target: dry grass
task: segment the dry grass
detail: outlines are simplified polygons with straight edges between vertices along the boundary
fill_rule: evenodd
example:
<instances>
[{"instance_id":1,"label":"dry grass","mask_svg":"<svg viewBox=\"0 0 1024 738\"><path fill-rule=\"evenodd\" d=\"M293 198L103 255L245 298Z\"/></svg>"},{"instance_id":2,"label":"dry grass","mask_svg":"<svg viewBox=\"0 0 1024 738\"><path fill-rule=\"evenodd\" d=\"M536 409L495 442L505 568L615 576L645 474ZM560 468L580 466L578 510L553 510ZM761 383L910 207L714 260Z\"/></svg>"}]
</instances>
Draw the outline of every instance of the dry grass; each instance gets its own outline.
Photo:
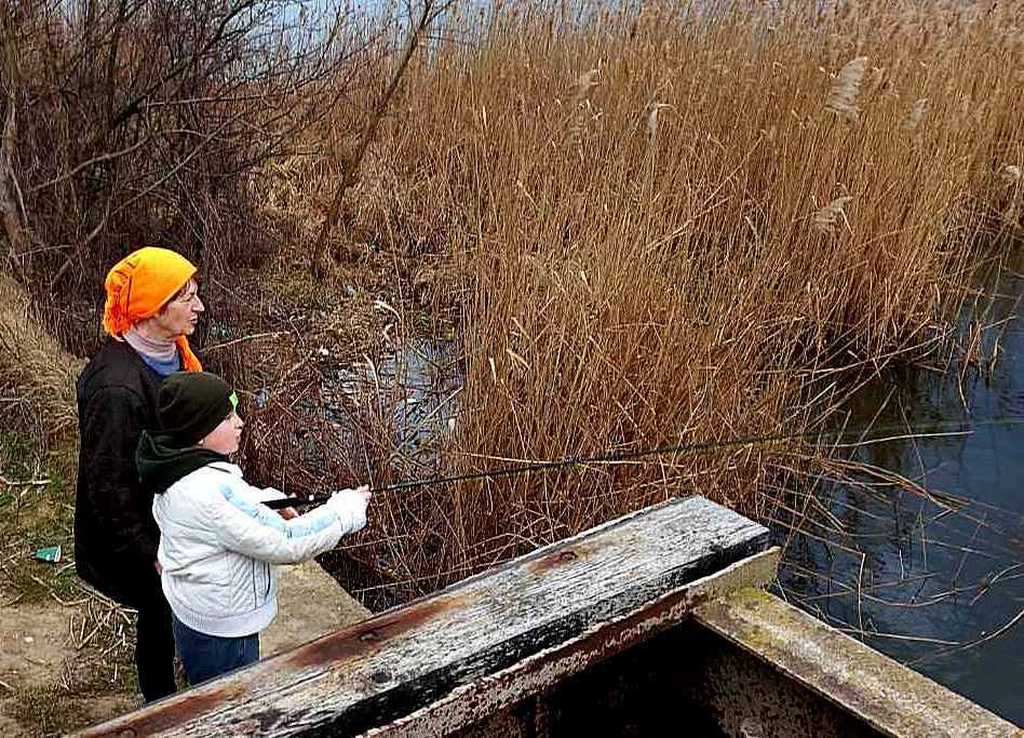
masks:
<instances>
[{"instance_id":1,"label":"dry grass","mask_svg":"<svg viewBox=\"0 0 1024 738\"><path fill-rule=\"evenodd\" d=\"M77 409L75 399L75 380L85 363L68 354L44 327L33 316L28 294L7 274L0 274L0 375L3 379L0 388L12 383L19 391L16 399L30 403L45 429L52 434L64 433L73 429L77 421Z\"/></svg>"},{"instance_id":2,"label":"dry grass","mask_svg":"<svg viewBox=\"0 0 1024 738\"><path fill-rule=\"evenodd\" d=\"M499 9L447 19L443 38L413 67L394 116L383 129L351 200L357 226L397 254L424 254L425 269L442 265L456 275L465 381L454 438L441 451L443 472L479 471L511 459L543 459L805 429L821 421L843 396L837 369L877 369L892 361L920 359L941 348L961 299L976 242L1019 232L1024 133L1016 107L1023 53L1020 11L984 6L863 4L836 14L745 8L708 19L674 4L654 4L637 13L592 3L571 19L556 9ZM633 464L621 464L389 495L377 500L376 541L360 543L359 558L392 575L385 588L399 598L431 589L510 556L670 495L700 493L766 520L782 501L769 483L785 473L788 450L779 446ZM377 482L400 476L393 469L374 467Z\"/></svg>"}]
</instances>

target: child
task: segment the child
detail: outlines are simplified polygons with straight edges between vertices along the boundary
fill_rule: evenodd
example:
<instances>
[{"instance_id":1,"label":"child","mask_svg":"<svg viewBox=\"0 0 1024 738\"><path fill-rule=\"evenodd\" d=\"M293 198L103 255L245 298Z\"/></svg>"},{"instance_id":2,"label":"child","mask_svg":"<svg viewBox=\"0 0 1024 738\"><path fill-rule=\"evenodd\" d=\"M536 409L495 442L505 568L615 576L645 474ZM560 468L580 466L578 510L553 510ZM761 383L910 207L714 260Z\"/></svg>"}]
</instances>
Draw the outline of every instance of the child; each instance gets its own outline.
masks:
<instances>
[{"instance_id":1,"label":"child","mask_svg":"<svg viewBox=\"0 0 1024 738\"><path fill-rule=\"evenodd\" d=\"M271 564L298 563L335 547L341 537L364 528L370 493L366 487L337 491L324 506L286 520L260 502L285 496L276 490L252 488L226 456L237 450L243 423L236 412L237 398L225 382L211 373L173 373L161 385L157 401L161 432L143 433L136 458L143 486L154 491L153 514L161 533L157 557L161 572L162 589L171 608L174 639L190 684L194 685L259 659L259 633L271 623L277 611L275 577Z\"/></svg>"}]
</instances>

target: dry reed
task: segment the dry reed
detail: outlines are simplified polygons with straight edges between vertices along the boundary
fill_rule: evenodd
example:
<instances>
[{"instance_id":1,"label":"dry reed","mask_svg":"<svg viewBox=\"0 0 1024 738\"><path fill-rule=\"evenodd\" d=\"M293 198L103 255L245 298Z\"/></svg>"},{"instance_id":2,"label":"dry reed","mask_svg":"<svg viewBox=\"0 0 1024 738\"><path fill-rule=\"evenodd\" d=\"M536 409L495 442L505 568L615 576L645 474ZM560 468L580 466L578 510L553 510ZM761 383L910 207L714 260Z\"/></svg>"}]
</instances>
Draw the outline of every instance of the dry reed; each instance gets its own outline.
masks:
<instances>
[{"instance_id":1,"label":"dry reed","mask_svg":"<svg viewBox=\"0 0 1024 738\"><path fill-rule=\"evenodd\" d=\"M77 421L77 409L75 401L75 379L85 363L67 353L34 316L28 293L6 274L0 274L0 377L13 385L19 398L30 403L43 426L50 434L62 434L72 431Z\"/></svg>"},{"instance_id":2,"label":"dry reed","mask_svg":"<svg viewBox=\"0 0 1024 738\"><path fill-rule=\"evenodd\" d=\"M459 276L464 385L454 434L438 454L444 472L480 471L509 459L533 460L803 429L821 421L844 397L834 371L926 356L946 337L968 273L971 244L1021 226L1016 219L1024 135L1016 108L1014 72L1023 60L1019 12L995 6L986 15L947 7L929 13L878 3L847 12L749 11L745 6L709 18L672 4L652 4L637 12L590 4L570 19L555 6L532 10L500 8L448 19L443 37L413 65L398 104L403 113L385 124L353 203L361 232L375 234L396 253L428 243L430 264L444 263ZM671 495L700 493L767 520L784 501L774 488L797 444L663 459L658 463L608 465L389 495L377 500L376 528L360 546L361 557L391 575L372 587L399 598L421 593L541 544ZM378 482L400 475L386 467L372 470Z\"/></svg>"}]
</instances>

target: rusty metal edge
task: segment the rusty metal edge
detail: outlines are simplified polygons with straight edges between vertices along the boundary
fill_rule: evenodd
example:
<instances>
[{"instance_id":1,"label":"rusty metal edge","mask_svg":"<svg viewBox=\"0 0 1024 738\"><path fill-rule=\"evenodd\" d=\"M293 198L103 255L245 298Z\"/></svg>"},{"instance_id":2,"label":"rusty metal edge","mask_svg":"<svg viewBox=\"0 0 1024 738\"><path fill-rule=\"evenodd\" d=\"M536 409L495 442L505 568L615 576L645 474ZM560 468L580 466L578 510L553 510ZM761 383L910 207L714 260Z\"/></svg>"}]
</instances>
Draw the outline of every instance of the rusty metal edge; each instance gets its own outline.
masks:
<instances>
[{"instance_id":1,"label":"rusty metal edge","mask_svg":"<svg viewBox=\"0 0 1024 738\"><path fill-rule=\"evenodd\" d=\"M614 620L599 624L574 639L533 655L508 668L459 687L444 697L386 725L374 728L360 735L370 738L397 736L408 738L446 735L479 721L521 701L549 690L559 682L686 620L698 605L738 589L766 586L775 579L780 553L779 548L774 547L735 563L718 572L690 583L681 589L666 594L646 606Z\"/></svg>"},{"instance_id":2,"label":"rusty metal edge","mask_svg":"<svg viewBox=\"0 0 1024 738\"><path fill-rule=\"evenodd\" d=\"M921 675L772 595L753 588L735 590L724 597L703 603L694 610L694 619L700 624L881 733L892 738L908 738L920 736L1023 737L1024 731L964 697Z\"/></svg>"}]
</instances>

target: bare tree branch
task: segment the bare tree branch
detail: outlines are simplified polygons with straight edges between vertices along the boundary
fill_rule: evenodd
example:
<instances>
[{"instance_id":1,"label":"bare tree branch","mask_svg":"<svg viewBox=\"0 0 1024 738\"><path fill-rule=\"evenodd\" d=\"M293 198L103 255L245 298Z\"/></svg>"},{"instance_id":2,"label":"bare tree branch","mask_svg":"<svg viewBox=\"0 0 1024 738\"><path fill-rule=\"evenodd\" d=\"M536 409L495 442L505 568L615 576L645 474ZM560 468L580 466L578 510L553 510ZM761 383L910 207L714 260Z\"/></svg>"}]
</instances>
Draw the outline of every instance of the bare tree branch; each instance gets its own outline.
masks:
<instances>
[{"instance_id":1,"label":"bare tree branch","mask_svg":"<svg viewBox=\"0 0 1024 738\"><path fill-rule=\"evenodd\" d=\"M367 57L378 52L387 29L379 24L369 26L341 0L325 0L301 23L288 12L299 0L227 0L213 4L196 0L94 0L76 5L57 0L0 5L3 40L0 59L0 226L6 256L23 269L19 279L42 305L56 304L48 298L60 292L63 305L88 302L104 269L129 247L143 244L168 245L222 268L269 253L294 226L262 210L251 174L268 160L310 147L302 132L334 112L339 101L366 80ZM70 314L52 316L88 342L81 329L96 320Z\"/></svg>"},{"instance_id":2,"label":"bare tree branch","mask_svg":"<svg viewBox=\"0 0 1024 738\"><path fill-rule=\"evenodd\" d=\"M204 147L230 124L242 116L240 114L234 118L225 120L218 128L205 136L203 140L195 145L190 152L162 177L145 189L127 200L116 208L112 214L115 215L125 210L138 200L144 197L175 175L202 151Z\"/></svg>"},{"instance_id":3,"label":"bare tree branch","mask_svg":"<svg viewBox=\"0 0 1024 738\"><path fill-rule=\"evenodd\" d=\"M139 149L150 141L148 137L132 145L120 150L101 154L81 163L68 172L64 173L57 177L30 188L29 193L34 194L44 189L54 186L75 176L80 172L91 166L114 160L131 153Z\"/></svg>"},{"instance_id":4,"label":"bare tree branch","mask_svg":"<svg viewBox=\"0 0 1024 738\"><path fill-rule=\"evenodd\" d=\"M326 271L330 254L327 243L330 234L337 223L347 191L358 182L360 168L368 147L375 137L380 124L399 86L403 76L423 36L437 17L454 4L455 0L440 3L433 0L422 0L421 12L415 23L411 24L403 52L386 88L378 99L367 124L353 153L341 162L342 178L333 197L313 248L312 267L316 277L322 277ZM412 20L411 0L407 0L407 12Z\"/></svg>"},{"instance_id":5,"label":"bare tree branch","mask_svg":"<svg viewBox=\"0 0 1024 738\"><path fill-rule=\"evenodd\" d=\"M20 274L21 270L19 254L28 250L29 239L22 214L24 210L14 168L17 110L15 50L12 38L6 38L5 55L1 61L0 76L5 92L5 110L3 128L0 134L0 213L9 245L8 259L14 269ZM5 18L1 27L6 37L9 31Z\"/></svg>"}]
</instances>

